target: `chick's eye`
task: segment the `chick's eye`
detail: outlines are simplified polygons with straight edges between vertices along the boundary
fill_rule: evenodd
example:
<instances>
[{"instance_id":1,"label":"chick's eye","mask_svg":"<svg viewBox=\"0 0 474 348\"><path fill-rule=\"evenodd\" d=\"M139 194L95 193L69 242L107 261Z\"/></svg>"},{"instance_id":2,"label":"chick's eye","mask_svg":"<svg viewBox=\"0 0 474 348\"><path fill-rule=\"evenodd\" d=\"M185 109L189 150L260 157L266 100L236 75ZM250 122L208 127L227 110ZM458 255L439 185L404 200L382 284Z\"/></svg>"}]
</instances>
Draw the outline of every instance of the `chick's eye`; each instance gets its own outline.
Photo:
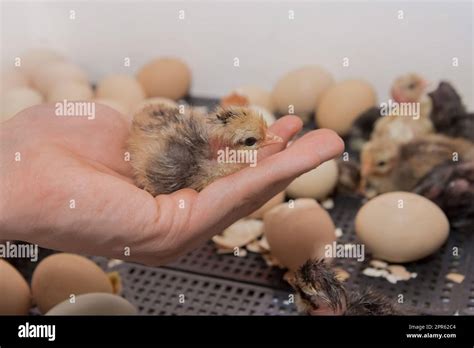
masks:
<instances>
[{"instance_id":1,"label":"chick's eye","mask_svg":"<svg viewBox=\"0 0 474 348\"><path fill-rule=\"evenodd\" d=\"M386 165L387 163L386 161L380 160L382 161L378 161L377 164L378 167L382 167Z\"/></svg>"},{"instance_id":2,"label":"chick's eye","mask_svg":"<svg viewBox=\"0 0 474 348\"><path fill-rule=\"evenodd\" d=\"M415 89L416 85L415 83L411 83L408 85L408 89L412 90Z\"/></svg>"},{"instance_id":3,"label":"chick's eye","mask_svg":"<svg viewBox=\"0 0 474 348\"><path fill-rule=\"evenodd\" d=\"M247 146L251 146L255 145L255 144L257 141L257 139L253 137L250 137L245 139L244 144Z\"/></svg>"}]
</instances>

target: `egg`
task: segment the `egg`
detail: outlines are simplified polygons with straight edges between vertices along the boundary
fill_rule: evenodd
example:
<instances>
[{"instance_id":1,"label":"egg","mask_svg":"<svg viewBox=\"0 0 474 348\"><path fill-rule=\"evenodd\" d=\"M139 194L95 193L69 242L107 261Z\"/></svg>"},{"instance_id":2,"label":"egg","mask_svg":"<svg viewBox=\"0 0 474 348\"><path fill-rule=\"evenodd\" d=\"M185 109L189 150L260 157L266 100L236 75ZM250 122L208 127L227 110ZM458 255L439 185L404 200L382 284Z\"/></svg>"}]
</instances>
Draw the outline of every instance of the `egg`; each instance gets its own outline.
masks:
<instances>
[{"instance_id":1,"label":"egg","mask_svg":"<svg viewBox=\"0 0 474 348\"><path fill-rule=\"evenodd\" d=\"M323 163L318 167L307 172L294 179L287 188L286 191L289 197L296 198L313 198L321 200L327 197L334 189L338 180L338 167L335 160L330 160Z\"/></svg>"},{"instance_id":2,"label":"egg","mask_svg":"<svg viewBox=\"0 0 474 348\"><path fill-rule=\"evenodd\" d=\"M139 103L134 108L134 113L135 113L141 110L145 107L149 105L162 105L168 107L177 107L180 105L171 99L162 97L155 97L153 98L148 98L144 100Z\"/></svg>"},{"instance_id":3,"label":"egg","mask_svg":"<svg viewBox=\"0 0 474 348\"><path fill-rule=\"evenodd\" d=\"M273 197L262 206L254 212L248 216L250 217L248 218L258 219L262 219L264 214L271 209L281 203L284 202L285 197L285 193L284 191L279 193Z\"/></svg>"},{"instance_id":4,"label":"egg","mask_svg":"<svg viewBox=\"0 0 474 348\"><path fill-rule=\"evenodd\" d=\"M449 231L449 222L442 210L434 203L422 196L408 192L389 192L376 197L364 204L358 212L355 219L355 226L356 234L375 258L384 260L389 262L400 263L415 261L423 258L433 253L441 247L448 237Z\"/></svg>"},{"instance_id":5,"label":"egg","mask_svg":"<svg viewBox=\"0 0 474 348\"><path fill-rule=\"evenodd\" d=\"M174 58L158 58L148 63L141 68L137 75L138 80L143 87L148 97L164 97L176 100L185 97L188 93L191 83L191 72L188 66L181 60Z\"/></svg>"},{"instance_id":6,"label":"egg","mask_svg":"<svg viewBox=\"0 0 474 348\"><path fill-rule=\"evenodd\" d=\"M270 246L271 253L282 265L294 272L310 258L324 258L325 254L325 247L332 244L335 240L335 226L330 216L315 200L309 199L297 199L293 203L289 202L280 204L264 214L264 234Z\"/></svg>"},{"instance_id":7,"label":"egg","mask_svg":"<svg viewBox=\"0 0 474 348\"><path fill-rule=\"evenodd\" d=\"M363 112L376 105L377 100L375 92L373 88L368 82L361 80L347 80L338 83L331 87L323 94L315 115L317 124L321 128L328 128L334 130L340 135L346 135L351 128L353 121Z\"/></svg>"},{"instance_id":8,"label":"egg","mask_svg":"<svg viewBox=\"0 0 474 348\"><path fill-rule=\"evenodd\" d=\"M47 102L53 102L66 100L69 101L90 100L93 96L93 92L91 86L80 82L70 81L63 81L57 83L48 91L47 98Z\"/></svg>"},{"instance_id":9,"label":"egg","mask_svg":"<svg viewBox=\"0 0 474 348\"><path fill-rule=\"evenodd\" d=\"M110 99L98 98L100 99L94 99L95 102L101 104L105 105L117 111L127 118L128 120L129 116L128 118L129 113L127 107L123 105L118 101Z\"/></svg>"},{"instance_id":10,"label":"egg","mask_svg":"<svg viewBox=\"0 0 474 348\"><path fill-rule=\"evenodd\" d=\"M117 101L126 107L128 111L132 111L133 107L145 99L145 93L139 82L133 77L126 75L110 75L99 81L97 85L96 96L97 98L110 99Z\"/></svg>"},{"instance_id":11,"label":"egg","mask_svg":"<svg viewBox=\"0 0 474 348\"><path fill-rule=\"evenodd\" d=\"M269 111L272 114L275 110L275 106L273 102L272 96L270 92L258 86L252 85L244 86L235 89L233 92L245 97L247 99L248 103L262 107Z\"/></svg>"},{"instance_id":12,"label":"egg","mask_svg":"<svg viewBox=\"0 0 474 348\"><path fill-rule=\"evenodd\" d=\"M39 66L37 68L32 75L33 86L40 91L43 95L47 95L50 89L59 82L68 81L72 81L80 83L88 84L88 78L86 72L78 66L72 63L63 61L59 61L51 63L46 63Z\"/></svg>"},{"instance_id":13,"label":"egg","mask_svg":"<svg viewBox=\"0 0 474 348\"><path fill-rule=\"evenodd\" d=\"M53 50L45 48L36 48L27 51L23 53L20 57L21 61L21 66L25 73L31 76L40 65L47 63L59 62L64 60L63 56L57 52Z\"/></svg>"},{"instance_id":14,"label":"egg","mask_svg":"<svg viewBox=\"0 0 474 348\"><path fill-rule=\"evenodd\" d=\"M86 258L78 255L66 253L58 253L47 257L40 262L33 273L32 280L32 291L33 297L39 309L42 313L46 313L53 307L64 300L69 299L71 295L78 295L96 292L110 293L114 292L113 286L108 277L98 265Z\"/></svg>"},{"instance_id":15,"label":"egg","mask_svg":"<svg viewBox=\"0 0 474 348\"><path fill-rule=\"evenodd\" d=\"M332 75L322 68L318 66L306 66L292 71L283 76L276 84L272 92L272 99L278 112L282 114L291 114L290 105L293 105L293 113L303 118L304 122L308 120L309 114L313 113L319 104L321 96L334 82Z\"/></svg>"},{"instance_id":16,"label":"egg","mask_svg":"<svg viewBox=\"0 0 474 348\"><path fill-rule=\"evenodd\" d=\"M40 104L43 102L43 98L40 93L33 89L28 87L19 87L10 90L4 93L1 98L1 120L4 121L10 118L19 112L25 109L34 105Z\"/></svg>"},{"instance_id":17,"label":"egg","mask_svg":"<svg viewBox=\"0 0 474 348\"><path fill-rule=\"evenodd\" d=\"M27 315L31 306L31 294L30 289L26 281L20 273L8 262L0 259L0 315Z\"/></svg>"},{"instance_id":18,"label":"egg","mask_svg":"<svg viewBox=\"0 0 474 348\"><path fill-rule=\"evenodd\" d=\"M276 122L276 118L273 113L272 113L263 107L256 105L249 105L248 108L255 111L262 116L268 126L269 126Z\"/></svg>"},{"instance_id":19,"label":"egg","mask_svg":"<svg viewBox=\"0 0 474 348\"><path fill-rule=\"evenodd\" d=\"M74 303L73 303L68 299L58 304L45 314L49 316L52 315L59 315L137 315L137 309L132 304L122 297L116 295L105 293L89 293L77 296L76 297Z\"/></svg>"},{"instance_id":20,"label":"egg","mask_svg":"<svg viewBox=\"0 0 474 348\"><path fill-rule=\"evenodd\" d=\"M12 69L1 72L1 92L3 93L15 88L22 87L29 87L29 79L26 74L19 69Z\"/></svg>"}]
</instances>

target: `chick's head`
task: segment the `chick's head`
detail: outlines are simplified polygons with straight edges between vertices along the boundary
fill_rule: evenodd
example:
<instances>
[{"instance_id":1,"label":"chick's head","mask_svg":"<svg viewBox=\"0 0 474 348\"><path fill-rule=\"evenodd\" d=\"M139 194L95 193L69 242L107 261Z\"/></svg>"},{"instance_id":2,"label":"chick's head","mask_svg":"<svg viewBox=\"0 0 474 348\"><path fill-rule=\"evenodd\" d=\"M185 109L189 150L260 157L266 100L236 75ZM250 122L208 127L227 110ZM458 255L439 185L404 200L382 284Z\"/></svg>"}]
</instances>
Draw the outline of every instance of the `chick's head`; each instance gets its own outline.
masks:
<instances>
[{"instance_id":1,"label":"chick's head","mask_svg":"<svg viewBox=\"0 0 474 348\"><path fill-rule=\"evenodd\" d=\"M218 137L222 145L230 147L234 149L255 150L268 145L278 143L284 141L280 137L270 132L265 121L261 115L254 110L243 107L234 107L220 108L210 116L214 125L214 132L216 137Z\"/></svg>"},{"instance_id":2,"label":"chick's head","mask_svg":"<svg viewBox=\"0 0 474 348\"><path fill-rule=\"evenodd\" d=\"M361 154L361 185L360 190L364 192L368 190L373 190L377 193L381 193L388 192L393 190L392 174L398 163L399 153L399 148L396 143L382 139L374 139L364 145Z\"/></svg>"},{"instance_id":3,"label":"chick's head","mask_svg":"<svg viewBox=\"0 0 474 348\"><path fill-rule=\"evenodd\" d=\"M427 86L427 82L423 78L417 74L413 73L404 75L395 80L392 86L391 92L393 99L397 102L418 102L424 94L426 90Z\"/></svg>"}]
</instances>

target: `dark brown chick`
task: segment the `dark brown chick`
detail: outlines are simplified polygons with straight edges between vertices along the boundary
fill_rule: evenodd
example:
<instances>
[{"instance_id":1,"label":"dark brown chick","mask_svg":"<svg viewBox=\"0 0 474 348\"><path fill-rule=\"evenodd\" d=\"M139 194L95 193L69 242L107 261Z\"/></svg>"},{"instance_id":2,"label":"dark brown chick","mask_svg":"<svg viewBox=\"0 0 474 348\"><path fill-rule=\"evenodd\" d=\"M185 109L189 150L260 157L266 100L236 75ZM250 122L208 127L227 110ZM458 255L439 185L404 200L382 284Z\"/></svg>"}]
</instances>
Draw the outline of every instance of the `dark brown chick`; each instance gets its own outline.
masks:
<instances>
[{"instance_id":1,"label":"dark brown chick","mask_svg":"<svg viewBox=\"0 0 474 348\"><path fill-rule=\"evenodd\" d=\"M219 150L257 150L264 146L283 141L268 131L266 123L260 115L254 111L241 107L218 108L215 112L204 116L189 112L181 114L178 108L172 108L161 105L152 105L146 107L134 115L130 137L128 143L136 184L153 195L166 194L185 188L191 188L199 191L218 178L231 174L250 164L247 163L226 163L218 160Z\"/></svg>"},{"instance_id":2,"label":"dark brown chick","mask_svg":"<svg viewBox=\"0 0 474 348\"><path fill-rule=\"evenodd\" d=\"M399 144L381 139L376 139L365 144L361 154L361 191L368 191L374 190L376 194L400 190L407 191L413 190L421 179L435 167L446 162L454 162L453 154L458 153L458 162L472 160L474 156L474 144L464 139L431 134L416 139L406 144Z\"/></svg>"},{"instance_id":3,"label":"dark brown chick","mask_svg":"<svg viewBox=\"0 0 474 348\"><path fill-rule=\"evenodd\" d=\"M296 304L300 313L310 315L391 315L406 314L399 309L387 298L383 295L370 290L365 290L361 293L357 292L348 293L342 282L338 280L335 273L324 260L310 259L297 271L292 281L292 285L296 292Z\"/></svg>"}]
</instances>

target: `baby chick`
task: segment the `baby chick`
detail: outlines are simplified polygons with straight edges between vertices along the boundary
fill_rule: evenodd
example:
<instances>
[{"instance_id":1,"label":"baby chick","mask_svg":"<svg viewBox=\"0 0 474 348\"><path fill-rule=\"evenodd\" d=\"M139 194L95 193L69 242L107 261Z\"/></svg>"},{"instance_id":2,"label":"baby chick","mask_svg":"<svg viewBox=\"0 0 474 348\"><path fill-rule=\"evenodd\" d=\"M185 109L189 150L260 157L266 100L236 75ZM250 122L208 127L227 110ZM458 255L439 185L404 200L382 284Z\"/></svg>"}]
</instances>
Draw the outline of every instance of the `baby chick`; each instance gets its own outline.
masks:
<instances>
[{"instance_id":1,"label":"baby chick","mask_svg":"<svg viewBox=\"0 0 474 348\"><path fill-rule=\"evenodd\" d=\"M408 74L397 79L393 84L391 92L394 100L399 103L419 103L419 114L407 115L390 115L379 118L375 124L371 137L372 139L377 138L382 138L395 141L399 143L404 143L409 141L418 136L434 132L434 127L429 117L431 112L432 106L431 98L425 92L427 84L423 78L416 74Z\"/></svg>"},{"instance_id":2,"label":"baby chick","mask_svg":"<svg viewBox=\"0 0 474 348\"><path fill-rule=\"evenodd\" d=\"M369 290L365 290L361 293L355 292L348 293L342 282L338 280L335 273L324 260L310 259L297 271L294 277L291 281L292 285L296 291L296 304L299 311L304 314L311 315L395 315L404 314L400 309L396 308L394 304L387 298L381 294Z\"/></svg>"},{"instance_id":3,"label":"baby chick","mask_svg":"<svg viewBox=\"0 0 474 348\"><path fill-rule=\"evenodd\" d=\"M197 114L193 112L180 113L178 108L168 107L161 105L152 105L144 108L134 115L130 138L128 143L136 184L155 196L159 194L167 194L183 188L191 188L199 191L216 179L233 173L250 164L246 163L223 163L226 161L218 161L219 150L257 150L262 147L283 141L269 131L265 122L259 114L254 111L241 107L218 108L215 112L208 115Z\"/></svg>"},{"instance_id":4,"label":"baby chick","mask_svg":"<svg viewBox=\"0 0 474 348\"><path fill-rule=\"evenodd\" d=\"M415 188L418 182L435 167L442 163L455 160L455 154L458 154L457 161L474 160L474 144L461 138L452 138L441 135L430 134L413 140L406 144L399 144L381 139L374 139L364 145L361 155L361 190L366 191L374 190L375 194L399 190L410 191Z\"/></svg>"}]
</instances>

